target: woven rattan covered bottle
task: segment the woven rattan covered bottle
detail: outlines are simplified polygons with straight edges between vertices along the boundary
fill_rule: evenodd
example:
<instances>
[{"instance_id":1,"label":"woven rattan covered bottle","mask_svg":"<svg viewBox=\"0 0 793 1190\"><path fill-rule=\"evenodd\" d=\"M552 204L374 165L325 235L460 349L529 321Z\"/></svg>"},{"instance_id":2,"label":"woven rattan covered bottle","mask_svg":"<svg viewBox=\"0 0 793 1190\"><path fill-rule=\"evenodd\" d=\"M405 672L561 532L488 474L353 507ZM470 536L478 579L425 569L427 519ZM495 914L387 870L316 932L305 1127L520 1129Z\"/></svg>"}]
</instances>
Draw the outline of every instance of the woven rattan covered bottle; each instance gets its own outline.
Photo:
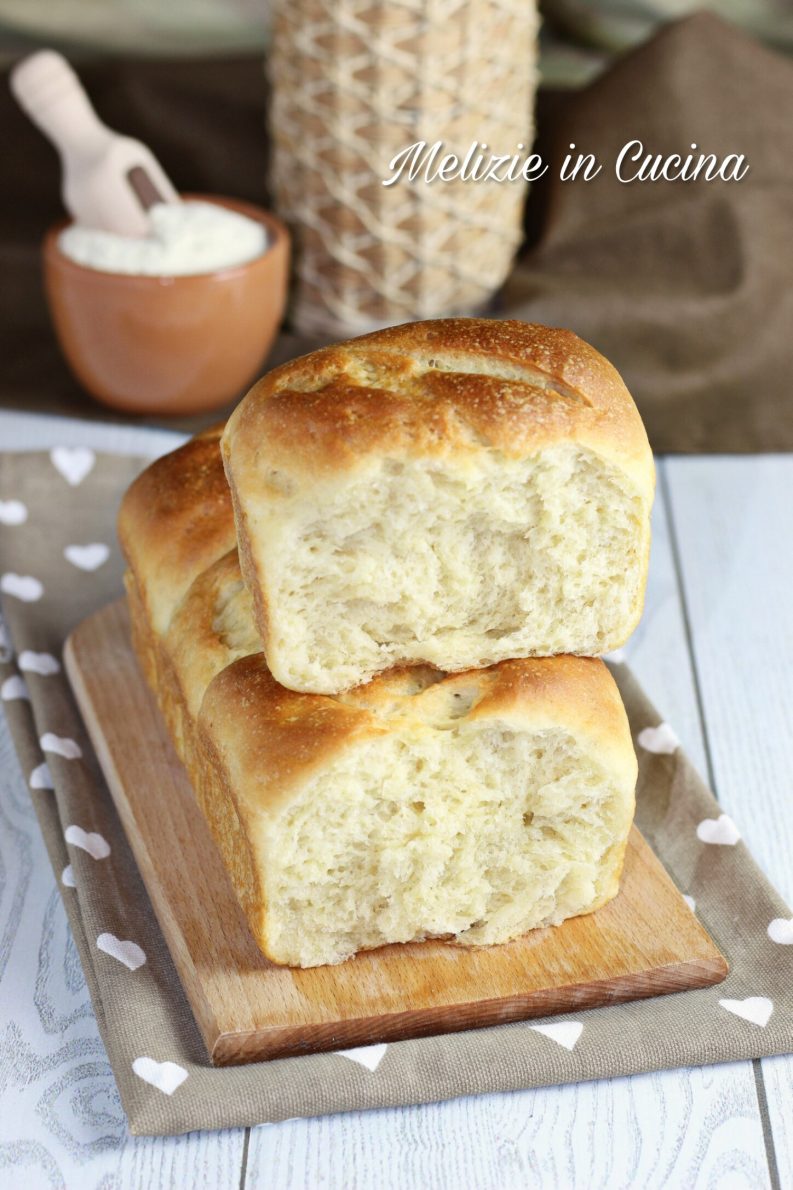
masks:
<instances>
[{"instance_id":1,"label":"woven rattan covered bottle","mask_svg":"<svg viewBox=\"0 0 793 1190\"><path fill-rule=\"evenodd\" d=\"M418 141L464 157L475 143L487 145L484 154L529 154L532 141L537 19L534 0L275 0L271 54L273 175L277 208L294 232L298 257L293 319L302 333L356 333L402 321L482 311L507 274L519 240L525 181L426 180L426 173L385 186L391 160Z\"/></svg>"}]
</instances>

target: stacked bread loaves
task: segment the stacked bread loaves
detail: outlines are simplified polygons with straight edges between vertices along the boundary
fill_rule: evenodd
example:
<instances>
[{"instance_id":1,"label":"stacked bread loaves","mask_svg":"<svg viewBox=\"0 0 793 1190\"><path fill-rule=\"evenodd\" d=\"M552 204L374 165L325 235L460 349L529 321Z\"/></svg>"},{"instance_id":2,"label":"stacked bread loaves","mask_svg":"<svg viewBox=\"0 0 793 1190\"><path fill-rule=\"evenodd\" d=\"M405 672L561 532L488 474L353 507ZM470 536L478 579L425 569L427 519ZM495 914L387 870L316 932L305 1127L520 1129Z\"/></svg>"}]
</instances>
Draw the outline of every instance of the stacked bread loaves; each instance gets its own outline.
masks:
<instances>
[{"instance_id":1,"label":"stacked bread loaves","mask_svg":"<svg viewBox=\"0 0 793 1190\"><path fill-rule=\"evenodd\" d=\"M144 472L126 494L119 518L135 646L258 943L272 961L301 967L338 962L365 948L438 936L460 944L492 944L597 908L616 894L633 811L636 764L626 717L612 678L596 655L624 643L642 612L654 478L652 458L639 415L619 376L599 354L568 332L513 322L446 320L398 327L317 352L270 372L245 398L225 428L200 435Z\"/></svg>"}]
</instances>

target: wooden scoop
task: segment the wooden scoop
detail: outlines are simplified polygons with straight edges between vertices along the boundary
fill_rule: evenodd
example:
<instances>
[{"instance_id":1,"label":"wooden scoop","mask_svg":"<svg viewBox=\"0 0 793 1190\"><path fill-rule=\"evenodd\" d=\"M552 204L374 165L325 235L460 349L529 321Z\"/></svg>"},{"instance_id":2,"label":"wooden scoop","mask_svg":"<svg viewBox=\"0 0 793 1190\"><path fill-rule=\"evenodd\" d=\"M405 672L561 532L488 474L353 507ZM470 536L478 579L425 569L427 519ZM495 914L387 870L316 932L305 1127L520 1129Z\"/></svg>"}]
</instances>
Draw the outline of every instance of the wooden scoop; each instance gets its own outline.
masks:
<instances>
[{"instance_id":1,"label":"wooden scoop","mask_svg":"<svg viewBox=\"0 0 793 1190\"><path fill-rule=\"evenodd\" d=\"M114 133L98 117L76 74L64 57L54 51L42 50L24 59L12 71L10 82L12 91L20 105L57 148L62 162L62 195L66 208L77 222L88 227L134 237L145 236L149 231L148 209L156 202L179 202L178 194L150 150L140 141Z\"/></svg>"}]
</instances>

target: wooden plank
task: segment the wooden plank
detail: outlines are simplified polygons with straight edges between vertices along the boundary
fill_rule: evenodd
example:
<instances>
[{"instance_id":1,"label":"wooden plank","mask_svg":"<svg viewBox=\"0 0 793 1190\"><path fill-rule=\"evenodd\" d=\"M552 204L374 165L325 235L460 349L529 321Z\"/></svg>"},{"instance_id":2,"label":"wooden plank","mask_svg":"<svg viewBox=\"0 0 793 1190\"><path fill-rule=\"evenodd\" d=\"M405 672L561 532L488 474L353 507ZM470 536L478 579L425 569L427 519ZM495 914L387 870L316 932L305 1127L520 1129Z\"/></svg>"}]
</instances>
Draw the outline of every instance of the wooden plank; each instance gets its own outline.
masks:
<instances>
[{"instance_id":1,"label":"wooden plank","mask_svg":"<svg viewBox=\"0 0 793 1190\"><path fill-rule=\"evenodd\" d=\"M196 1132L177 1137L161 1138L126 1136L124 1144L115 1156L112 1174L106 1182L114 1190L179 1190L192 1187L218 1188L237 1187L241 1183L246 1128L213 1132ZM66 1179L66 1187L85 1184L78 1176L73 1183Z\"/></svg>"},{"instance_id":2,"label":"wooden plank","mask_svg":"<svg viewBox=\"0 0 793 1190\"><path fill-rule=\"evenodd\" d=\"M679 1072L670 1071L629 1079L607 1080L570 1087L462 1099L440 1104L293 1121L252 1130L244 1190L285 1186L353 1187L357 1190L401 1190L413 1186L428 1190L563 1190L612 1190L616 1187L636 1187L642 1190L734 1186L761 1190L769 1184L761 1134L758 1143L754 1086L740 1077L739 1064L691 1070L681 1085Z\"/></svg>"},{"instance_id":3,"label":"wooden plank","mask_svg":"<svg viewBox=\"0 0 793 1190\"><path fill-rule=\"evenodd\" d=\"M793 629L793 455L755 458L670 460L669 466L673 509L684 574L685 595L693 632L695 658L709 730L711 751L719 797L728 813L734 814L755 857L789 903L793 903L793 818L790 813L790 775L793 770L792 683Z\"/></svg>"},{"instance_id":4,"label":"wooden plank","mask_svg":"<svg viewBox=\"0 0 793 1190\"><path fill-rule=\"evenodd\" d=\"M11 1187L104 1186L136 1188L150 1186L236 1186L240 1181L245 1129L172 1138L131 1138L99 1032L63 905L4 718L0 712L0 907L0 1050L3 1054L0 1107L0 1185Z\"/></svg>"},{"instance_id":5,"label":"wooden plank","mask_svg":"<svg viewBox=\"0 0 793 1190\"><path fill-rule=\"evenodd\" d=\"M721 803L737 823L758 862L789 904L793 906L793 817L790 813L790 785L793 768L793 732L791 728L793 635L793 535L790 528L793 503L793 455L755 457L674 459L668 462L672 506L683 570L685 595L694 641L694 654L708 728L715 781ZM781 1185L793 1185L793 1056L762 1062L770 1125Z\"/></svg>"},{"instance_id":6,"label":"wooden plank","mask_svg":"<svg viewBox=\"0 0 793 1190\"><path fill-rule=\"evenodd\" d=\"M793 1186L793 1058L789 1056L782 1056L763 1060L761 1064L768 1106L769 1120L774 1146L774 1153L780 1187L788 1188Z\"/></svg>"},{"instance_id":7,"label":"wooden plank","mask_svg":"<svg viewBox=\"0 0 793 1190\"><path fill-rule=\"evenodd\" d=\"M175 449L189 437L180 432L132 424L105 423L55 415L30 414L20 410L11 411L0 409L0 439L5 450L22 451L42 451L60 445L84 447L113 454L155 457Z\"/></svg>"},{"instance_id":8,"label":"wooden plank","mask_svg":"<svg viewBox=\"0 0 793 1190\"><path fill-rule=\"evenodd\" d=\"M466 1185L478 1190L562 1186L609 1190L618 1185L651 1188L737 1184L761 1188L770 1185L752 1064L743 1062L698 1069L685 1069L584 1084L466 1098L447 1103L288 1122L251 1131L245 1190L260 1190L292 1180L299 1185L355 1185L358 1190L387 1190L409 1184L412 1177L430 1190ZM705 751L664 502L659 493L654 512L653 545L644 618L625 650L629 663L661 711L674 726L692 760L705 772ZM791 1092L782 1102L793 1119Z\"/></svg>"},{"instance_id":9,"label":"wooden plank","mask_svg":"<svg viewBox=\"0 0 793 1190\"><path fill-rule=\"evenodd\" d=\"M659 712L671 722L687 754L701 773L707 773L707 763L699 709L687 642L678 578L676 571L660 474L666 463L658 461L659 480L652 521L652 543L645 606L641 621L624 649L626 660Z\"/></svg>"},{"instance_id":10,"label":"wooden plank","mask_svg":"<svg viewBox=\"0 0 793 1190\"><path fill-rule=\"evenodd\" d=\"M269 964L254 943L182 767L173 750L158 709L140 673L130 645L126 604L121 600L89 618L71 635L64 654L68 673L148 891L213 1062L224 1064L448 1032L644 997L716 983L726 975L726 963L636 830L631 836L619 896L595 914L570 920L556 928L536 931L499 947L460 948L438 941L379 948L337 966L297 970Z\"/></svg>"}]
</instances>

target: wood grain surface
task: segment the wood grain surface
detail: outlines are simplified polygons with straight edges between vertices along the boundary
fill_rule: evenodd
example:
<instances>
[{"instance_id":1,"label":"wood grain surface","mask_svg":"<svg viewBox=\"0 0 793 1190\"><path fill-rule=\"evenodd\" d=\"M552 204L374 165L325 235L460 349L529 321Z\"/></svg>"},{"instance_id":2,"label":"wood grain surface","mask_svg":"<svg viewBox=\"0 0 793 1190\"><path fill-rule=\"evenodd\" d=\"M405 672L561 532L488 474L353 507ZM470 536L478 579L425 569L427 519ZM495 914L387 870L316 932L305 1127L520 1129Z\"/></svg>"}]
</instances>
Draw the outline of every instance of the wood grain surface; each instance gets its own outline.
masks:
<instances>
[{"instance_id":1,"label":"wood grain surface","mask_svg":"<svg viewBox=\"0 0 793 1190\"><path fill-rule=\"evenodd\" d=\"M559 927L538 930L503 946L462 948L438 941L382 947L336 966L299 970L275 966L259 952L234 895L221 860L131 649L126 603L121 599L90 617L69 637L64 654L67 671L148 891L212 1061L220 1065L461 1030L652 996L716 983L726 976L727 964L635 828L631 834L619 896L595 914L569 920Z\"/></svg>"}]
</instances>

